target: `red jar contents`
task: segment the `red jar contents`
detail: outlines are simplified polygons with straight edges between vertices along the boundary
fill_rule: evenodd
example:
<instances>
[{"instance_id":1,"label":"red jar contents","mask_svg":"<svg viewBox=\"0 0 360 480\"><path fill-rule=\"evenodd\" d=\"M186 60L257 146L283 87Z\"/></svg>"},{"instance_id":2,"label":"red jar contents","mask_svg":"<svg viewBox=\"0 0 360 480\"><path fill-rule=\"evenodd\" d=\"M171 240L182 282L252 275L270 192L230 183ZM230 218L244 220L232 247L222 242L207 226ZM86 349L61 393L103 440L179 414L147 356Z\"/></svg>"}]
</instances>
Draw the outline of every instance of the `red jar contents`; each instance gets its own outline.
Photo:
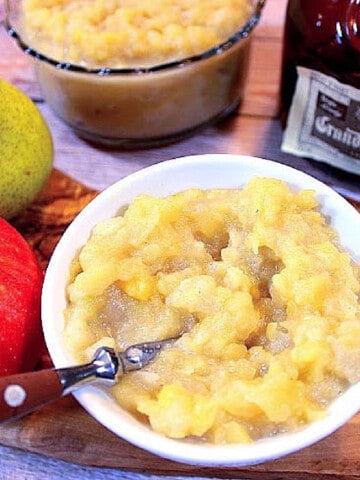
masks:
<instances>
[{"instance_id":1,"label":"red jar contents","mask_svg":"<svg viewBox=\"0 0 360 480\"><path fill-rule=\"evenodd\" d=\"M283 126L286 126L282 146L283 151L327 163L352 173L360 174L360 0L289 0L287 10L284 39L280 113Z\"/></svg>"}]
</instances>

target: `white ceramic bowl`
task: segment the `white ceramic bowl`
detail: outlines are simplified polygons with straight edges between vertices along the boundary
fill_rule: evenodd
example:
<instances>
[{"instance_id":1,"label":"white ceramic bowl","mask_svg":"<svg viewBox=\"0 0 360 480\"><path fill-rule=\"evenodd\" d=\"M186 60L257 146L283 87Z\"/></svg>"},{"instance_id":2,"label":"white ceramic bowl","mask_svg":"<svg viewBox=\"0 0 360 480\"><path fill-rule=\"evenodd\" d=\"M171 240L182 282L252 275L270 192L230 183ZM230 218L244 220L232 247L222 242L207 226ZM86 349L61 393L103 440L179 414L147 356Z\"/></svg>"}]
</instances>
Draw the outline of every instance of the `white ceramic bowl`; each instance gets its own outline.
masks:
<instances>
[{"instance_id":1,"label":"white ceramic bowl","mask_svg":"<svg viewBox=\"0 0 360 480\"><path fill-rule=\"evenodd\" d=\"M101 193L79 214L66 231L55 250L47 270L44 284L42 307L43 327L48 348L56 368L74 364L74 359L67 353L62 334L64 321L63 312L66 305L65 289L68 279L69 265L77 250L85 244L93 227L100 221L115 215L121 207L131 202L137 194L147 193L159 196L165 196L191 187L210 188L220 187L231 188L241 187L254 175L272 177L282 179L295 189L309 188L315 190L321 205L322 213L330 218L332 224L340 234L340 241L356 261L360 263L360 215L352 206L332 189L306 174L284 165L267 160L243 156L215 154L185 157L163 162L137 172L121 180ZM139 447L165 458L185 463L206 466L244 466L275 459L308 446L330 434L350 419L360 409L360 384L356 384L332 404L325 418L295 433L281 435L271 438L266 438L249 445L216 445L195 443L170 439L156 433L126 412L109 396L96 386L86 387L75 393L76 398L85 409L103 425L120 437Z\"/></svg>"}]
</instances>

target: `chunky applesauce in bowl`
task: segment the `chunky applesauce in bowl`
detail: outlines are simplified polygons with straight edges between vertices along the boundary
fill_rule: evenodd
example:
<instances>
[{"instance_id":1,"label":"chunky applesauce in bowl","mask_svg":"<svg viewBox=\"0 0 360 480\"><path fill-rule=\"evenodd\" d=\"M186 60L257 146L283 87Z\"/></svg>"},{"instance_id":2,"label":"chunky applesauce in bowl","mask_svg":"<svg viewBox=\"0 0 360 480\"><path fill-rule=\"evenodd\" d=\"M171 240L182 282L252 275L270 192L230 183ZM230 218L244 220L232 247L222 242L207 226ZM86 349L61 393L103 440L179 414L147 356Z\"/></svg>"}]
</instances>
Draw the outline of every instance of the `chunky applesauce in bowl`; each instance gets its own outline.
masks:
<instances>
[{"instance_id":1,"label":"chunky applesauce in bowl","mask_svg":"<svg viewBox=\"0 0 360 480\"><path fill-rule=\"evenodd\" d=\"M45 0L7 0L7 27L10 34L16 38L26 53L34 56L37 75L44 97L53 110L82 136L92 141L113 146L134 147L156 145L189 135L229 114L235 110L243 97L248 65L252 32L258 23L265 0L200 0L196 2L185 0L161 0L144 2L139 0L70 0L49 2Z\"/></svg>"},{"instance_id":2,"label":"chunky applesauce in bowl","mask_svg":"<svg viewBox=\"0 0 360 480\"><path fill-rule=\"evenodd\" d=\"M54 319L44 323L46 337L55 362L87 362L101 344L121 350L134 343L181 336L147 367L122 377L116 385L106 392L100 388L77 393L81 403L108 428L139 446L171 459L204 465L244 465L272 459L308 445L330 433L349 419L359 407L360 351L360 275L358 243L360 232L360 215L343 199L328 187L306 175L283 165L255 158L226 155L204 155L169 161L137 172L102 193L75 221L59 244L48 270L44 298L62 286L60 304L45 306L44 317Z\"/></svg>"}]
</instances>

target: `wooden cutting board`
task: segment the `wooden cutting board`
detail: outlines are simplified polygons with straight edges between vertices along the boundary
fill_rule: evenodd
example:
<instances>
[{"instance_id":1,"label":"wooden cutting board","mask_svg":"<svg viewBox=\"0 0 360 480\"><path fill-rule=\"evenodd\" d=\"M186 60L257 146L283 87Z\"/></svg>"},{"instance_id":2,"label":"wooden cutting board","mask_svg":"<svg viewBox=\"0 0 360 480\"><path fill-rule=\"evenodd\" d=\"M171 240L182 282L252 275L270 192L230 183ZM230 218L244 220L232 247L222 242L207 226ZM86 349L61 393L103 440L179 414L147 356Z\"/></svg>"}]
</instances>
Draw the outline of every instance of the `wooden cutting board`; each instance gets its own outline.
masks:
<instances>
[{"instance_id":1,"label":"wooden cutting board","mask_svg":"<svg viewBox=\"0 0 360 480\"><path fill-rule=\"evenodd\" d=\"M343 427L324 440L299 452L278 460L260 465L244 468L203 468L181 464L162 459L139 449L120 439L99 424L85 412L71 395L16 422L0 427L0 444L83 465L117 468L130 471L169 475L187 475L205 477L263 479L269 480L290 479L304 480L339 479L360 479L360 413ZM68 225L76 215L97 193L67 177L58 170L54 170L46 189L36 202L12 222L23 234L35 250L44 269L57 242ZM45 353L40 369L51 365L50 360ZM355 207L360 211L360 204Z\"/></svg>"}]
</instances>

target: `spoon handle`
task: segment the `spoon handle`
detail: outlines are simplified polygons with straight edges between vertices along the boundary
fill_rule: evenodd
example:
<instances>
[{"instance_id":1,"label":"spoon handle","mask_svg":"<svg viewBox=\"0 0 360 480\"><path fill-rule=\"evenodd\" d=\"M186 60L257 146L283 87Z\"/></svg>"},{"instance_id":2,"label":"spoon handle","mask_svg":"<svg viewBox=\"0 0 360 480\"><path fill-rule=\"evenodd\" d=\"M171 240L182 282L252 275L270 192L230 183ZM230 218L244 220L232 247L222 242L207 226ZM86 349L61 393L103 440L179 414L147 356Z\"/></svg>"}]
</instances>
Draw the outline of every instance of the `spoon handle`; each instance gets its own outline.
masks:
<instances>
[{"instance_id":1,"label":"spoon handle","mask_svg":"<svg viewBox=\"0 0 360 480\"><path fill-rule=\"evenodd\" d=\"M89 363L65 368L41 370L33 372L0 377L0 424L8 421L17 419L49 403L57 400L63 396L81 387L97 382L110 386L114 384L119 367L118 358L113 350L105 347L97 349L93 360Z\"/></svg>"},{"instance_id":2,"label":"spoon handle","mask_svg":"<svg viewBox=\"0 0 360 480\"><path fill-rule=\"evenodd\" d=\"M5 377L0 377L0 424L10 420L14 420L35 410L46 404L54 401L60 398L63 394L63 386L59 375L57 371L52 369L28 373L18 374Z\"/></svg>"}]
</instances>

